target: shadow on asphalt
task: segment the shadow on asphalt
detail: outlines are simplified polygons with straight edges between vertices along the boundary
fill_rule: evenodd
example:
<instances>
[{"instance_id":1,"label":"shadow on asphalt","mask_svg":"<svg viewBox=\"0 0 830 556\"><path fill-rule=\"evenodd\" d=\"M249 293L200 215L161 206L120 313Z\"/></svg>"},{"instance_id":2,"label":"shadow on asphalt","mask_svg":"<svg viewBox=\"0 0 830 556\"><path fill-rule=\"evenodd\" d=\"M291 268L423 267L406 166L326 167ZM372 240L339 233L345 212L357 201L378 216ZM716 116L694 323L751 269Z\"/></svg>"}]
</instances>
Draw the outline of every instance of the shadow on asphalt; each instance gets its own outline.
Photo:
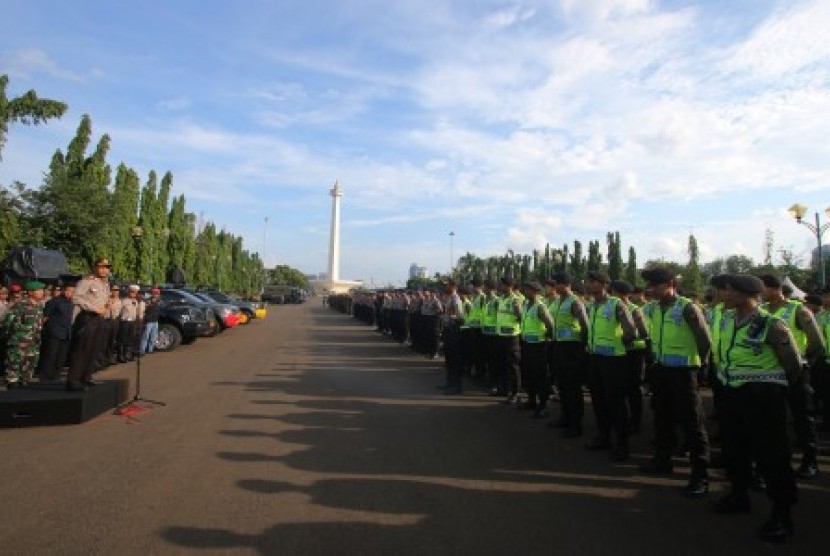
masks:
<instances>
[{"instance_id":1,"label":"shadow on asphalt","mask_svg":"<svg viewBox=\"0 0 830 556\"><path fill-rule=\"evenodd\" d=\"M682 460L676 459L677 472L668 478L638 476L635 466L649 456L649 431L632 439L633 461L612 466L602 454L586 452L579 441L563 441L542 423L473 391L458 398L440 397L434 387L444 375L434 361L426 361L353 320L323 308L312 308L307 345L303 365L279 365L251 382L220 382L215 386L243 388L255 394L249 410L227 416L237 425L217 432L221 436L256 440L257 451L217 451L216 458L241 464L268 464L269 474L239 480L237 486L253 496L279 497L283 510L274 514L274 525L253 535L216 528L173 526L161 533L174 546L196 549L249 549L264 554L470 554L474 553L659 554L754 554L765 548L753 535L769 509L763 495L754 495L755 513L725 518L711 513L711 500L687 501L678 496L687 471ZM775 553L802 553L830 545L824 518L830 497L827 478L802 487L802 504L796 510L798 534L794 543ZM300 474L300 481L279 481L280 469ZM726 488L714 471L713 491ZM586 431L591 434L593 422L586 412Z\"/></svg>"}]
</instances>

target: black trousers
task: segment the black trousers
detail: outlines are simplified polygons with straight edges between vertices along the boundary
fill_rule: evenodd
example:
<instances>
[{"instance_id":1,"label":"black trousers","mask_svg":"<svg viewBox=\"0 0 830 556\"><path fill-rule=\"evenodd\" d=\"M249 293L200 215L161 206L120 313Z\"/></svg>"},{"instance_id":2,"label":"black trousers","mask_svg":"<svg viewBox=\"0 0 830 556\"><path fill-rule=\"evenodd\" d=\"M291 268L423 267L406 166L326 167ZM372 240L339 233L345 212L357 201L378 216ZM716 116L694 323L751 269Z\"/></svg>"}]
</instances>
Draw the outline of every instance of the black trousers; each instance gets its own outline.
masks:
<instances>
[{"instance_id":1,"label":"black trousers","mask_svg":"<svg viewBox=\"0 0 830 556\"><path fill-rule=\"evenodd\" d=\"M781 385L765 383L750 383L737 388L725 387L723 391L722 442L727 475L735 491L746 492L751 484L753 459L757 464L758 470L766 481L768 497L779 507L790 507L798 501L798 491L790 459L791 453L787 435L786 407L787 403L787 388Z\"/></svg>"},{"instance_id":2,"label":"black trousers","mask_svg":"<svg viewBox=\"0 0 830 556\"><path fill-rule=\"evenodd\" d=\"M500 385L500 389L506 391L508 395L517 395L521 388L521 370L520 366L521 352L519 336L495 336L497 353L499 363Z\"/></svg>"},{"instance_id":3,"label":"black trousers","mask_svg":"<svg viewBox=\"0 0 830 556\"><path fill-rule=\"evenodd\" d=\"M119 351L119 356L123 359L131 359L137 351L139 340L139 327L137 321L120 321L118 328L117 342Z\"/></svg>"},{"instance_id":4,"label":"black trousers","mask_svg":"<svg viewBox=\"0 0 830 556\"><path fill-rule=\"evenodd\" d=\"M437 355L439 346L440 322L439 316L435 315L422 315L423 329L423 344L424 352L429 356Z\"/></svg>"},{"instance_id":5,"label":"black trousers","mask_svg":"<svg viewBox=\"0 0 830 556\"><path fill-rule=\"evenodd\" d=\"M463 364L462 345L462 338L461 331L458 325L454 324L449 324L444 327L442 332L444 345L445 364L446 374L446 382L449 387L460 390L462 387Z\"/></svg>"},{"instance_id":6,"label":"black trousers","mask_svg":"<svg viewBox=\"0 0 830 556\"><path fill-rule=\"evenodd\" d=\"M48 380L55 380L60 377L60 373L67 361L70 343L69 339L60 339L48 334L43 337L41 345L40 356L37 372L40 376Z\"/></svg>"},{"instance_id":7,"label":"black trousers","mask_svg":"<svg viewBox=\"0 0 830 556\"><path fill-rule=\"evenodd\" d=\"M530 404L535 407L544 407L551 392L551 387L548 377L547 366L548 342L527 343L522 340L520 365L521 369L521 382L525 391L528 395Z\"/></svg>"},{"instance_id":8,"label":"black trousers","mask_svg":"<svg viewBox=\"0 0 830 556\"><path fill-rule=\"evenodd\" d=\"M665 367L657 365L654 370L652 379L654 388L653 407L655 414L656 444L656 457L669 462L677 443L675 431L679 426L683 431L689 446L692 476L705 478L708 474L709 458L709 442L705 424L705 417L698 389L698 367Z\"/></svg>"},{"instance_id":9,"label":"black trousers","mask_svg":"<svg viewBox=\"0 0 830 556\"><path fill-rule=\"evenodd\" d=\"M821 360L811 371L811 377L815 393L815 400L817 408L817 414L822 416L824 430L830 430L830 364L825 360Z\"/></svg>"},{"instance_id":10,"label":"black trousers","mask_svg":"<svg viewBox=\"0 0 830 556\"><path fill-rule=\"evenodd\" d=\"M597 423L599 435L610 439L610 432L614 431L616 439L616 445L622 447L628 447L629 431L629 422L628 409L626 403L626 391L627 381L625 356L613 356L589 355L589 366L590 372L589 385L592 403Z\"/></svg>"},{"instance_id":11,"label":"black trousers","mask_svg":"<svg viewBox=\"0 0 830 556\"><path fill-rule=\"evenodd\" d=\"M553 362L558 383L561 412L560 418L563 423L575 429L581 428L584 413L583 386L586 380L586 357L584 344L580 342L574 342L554 341L552 345Z\"/></svg>"},{"instance_id":12,"label":"black trousers","mask_svg":"<svg viewBox=\"0 0 830 556\"><path fill-rule=\"evenodd\" d=\"M479 348L482 365L483 380L487 389L496 389L500 391L499 393L506 394L506 390L501 382L501 377L500 366L497 343L498 337L491 334L484 334L483 331L479 338Z\"/></svg>"},{"instance_id":13,"label":"black trousers","mask_svg":"<svg viewBox=\"0 0 830 556\"><path fill-rule=\"evenodd\" d=\"M90 380L92 374L95 370L96 357L100 354L103 341L103 328L106 322L101 316L90 312L81 312L73 322L70 363L68 374L68 382L76 383Z\"/></svg>"},{"instance_id":14,"label":"black trousers","mask_svg":"<svg viewBox=\"0 0 830 556\"><path fill-rule=\"evenodd\" d=\"M797 445L802 451L803 457L807 460L816 461L818 454L818 444L811 402L810 374L805 370L806 374L797 383L791 384L787 391L788 402L792 418Z\"/></svg>"},{"instance_id":15,"label":"black trousers","mask_svg":"<svg viewBox=\"0 0 830 556\"><path fill-rule=\"evenodd\" d=\"M643 394L641 386L644 379L645 365L645 359L646 355L645 350L634 350L626 352L627 368L627 377L626 398L630 415L631 425L639 429L642 423L643 405Z\"/></svg>"}]
</instances>

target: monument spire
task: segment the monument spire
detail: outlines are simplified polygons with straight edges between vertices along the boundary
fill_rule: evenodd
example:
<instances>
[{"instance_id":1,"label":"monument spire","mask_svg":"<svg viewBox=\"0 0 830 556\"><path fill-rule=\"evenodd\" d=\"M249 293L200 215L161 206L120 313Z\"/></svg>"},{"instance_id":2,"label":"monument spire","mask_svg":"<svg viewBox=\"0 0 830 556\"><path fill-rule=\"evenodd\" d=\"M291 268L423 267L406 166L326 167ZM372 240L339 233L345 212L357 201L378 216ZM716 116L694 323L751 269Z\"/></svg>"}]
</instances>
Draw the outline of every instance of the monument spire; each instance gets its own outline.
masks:
<instances>
[{"instance_id":1,"label":"monument spire","mask_svg":"<svg viewBox=\"0 0 830 556\"><path fill-rule=\"evenodd\" d=\"M342 190L337 179L330 193L332 200L331 233L330 238L329 256L328 279L333 283L339 282L340 248L340 200L342 196Z\"/></svg>"}]
</instances>

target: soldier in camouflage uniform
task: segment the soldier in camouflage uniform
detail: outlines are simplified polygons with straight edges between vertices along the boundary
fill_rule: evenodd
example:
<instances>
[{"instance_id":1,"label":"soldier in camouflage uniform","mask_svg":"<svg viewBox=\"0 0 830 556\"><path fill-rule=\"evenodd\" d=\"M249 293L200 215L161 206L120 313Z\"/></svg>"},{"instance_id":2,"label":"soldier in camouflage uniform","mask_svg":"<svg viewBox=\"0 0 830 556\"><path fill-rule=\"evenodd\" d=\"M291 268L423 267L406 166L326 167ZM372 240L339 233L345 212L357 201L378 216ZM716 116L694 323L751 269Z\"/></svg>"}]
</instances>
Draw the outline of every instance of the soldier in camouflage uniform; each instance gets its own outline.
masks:
<instances>
[{"instance_id":1,"label":"soldier in camouflage uniform","mask_svg":"<svg viewBox=\"0 0 830 556\"><path fill-rule=\"evenodd\" d=\"M17 387L37 380L34 376L38 361L40 348L41 333L43 325L43 309L41 303L43 298L45 285L40 282L32 281L24 285L28 295L14 306L4 318L3 324L8 340L6 355L6 380L9 388Z\"/></svg>"}]
</instances>

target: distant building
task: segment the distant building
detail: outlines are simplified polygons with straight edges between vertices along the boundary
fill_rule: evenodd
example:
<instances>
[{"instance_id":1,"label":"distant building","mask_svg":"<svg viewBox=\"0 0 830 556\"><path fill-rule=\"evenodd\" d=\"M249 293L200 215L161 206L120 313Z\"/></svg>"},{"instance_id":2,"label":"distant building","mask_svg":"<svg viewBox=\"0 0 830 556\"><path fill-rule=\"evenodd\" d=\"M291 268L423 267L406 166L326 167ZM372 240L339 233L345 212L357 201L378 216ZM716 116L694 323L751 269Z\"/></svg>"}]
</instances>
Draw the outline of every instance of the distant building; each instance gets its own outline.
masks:
<instances>
[{"instance_id":1,"label":"distant building","mask_svg":"<svg viewBox=\"0 0 830 556\"><path fill-rule=\"evenodd\" d=\"M424 278L429 278L429 273L427 267L423 266L420 266L416 263L412 263L409 270L409 279Z\"/></svg>"},{"instance_id":2,"label":"distant building","mask_svg":"<svg viewBox=\"0 0 830 556\"><path fill-rule=\"evenodd\" d=\"M811 267L814 268L819 266L819 259L820 255L819 248L817 247L812 249L811 256ZM821 246L821 254L825 263L830 260L830 244L826 244Z\"/></svg>"}]
</instances>

